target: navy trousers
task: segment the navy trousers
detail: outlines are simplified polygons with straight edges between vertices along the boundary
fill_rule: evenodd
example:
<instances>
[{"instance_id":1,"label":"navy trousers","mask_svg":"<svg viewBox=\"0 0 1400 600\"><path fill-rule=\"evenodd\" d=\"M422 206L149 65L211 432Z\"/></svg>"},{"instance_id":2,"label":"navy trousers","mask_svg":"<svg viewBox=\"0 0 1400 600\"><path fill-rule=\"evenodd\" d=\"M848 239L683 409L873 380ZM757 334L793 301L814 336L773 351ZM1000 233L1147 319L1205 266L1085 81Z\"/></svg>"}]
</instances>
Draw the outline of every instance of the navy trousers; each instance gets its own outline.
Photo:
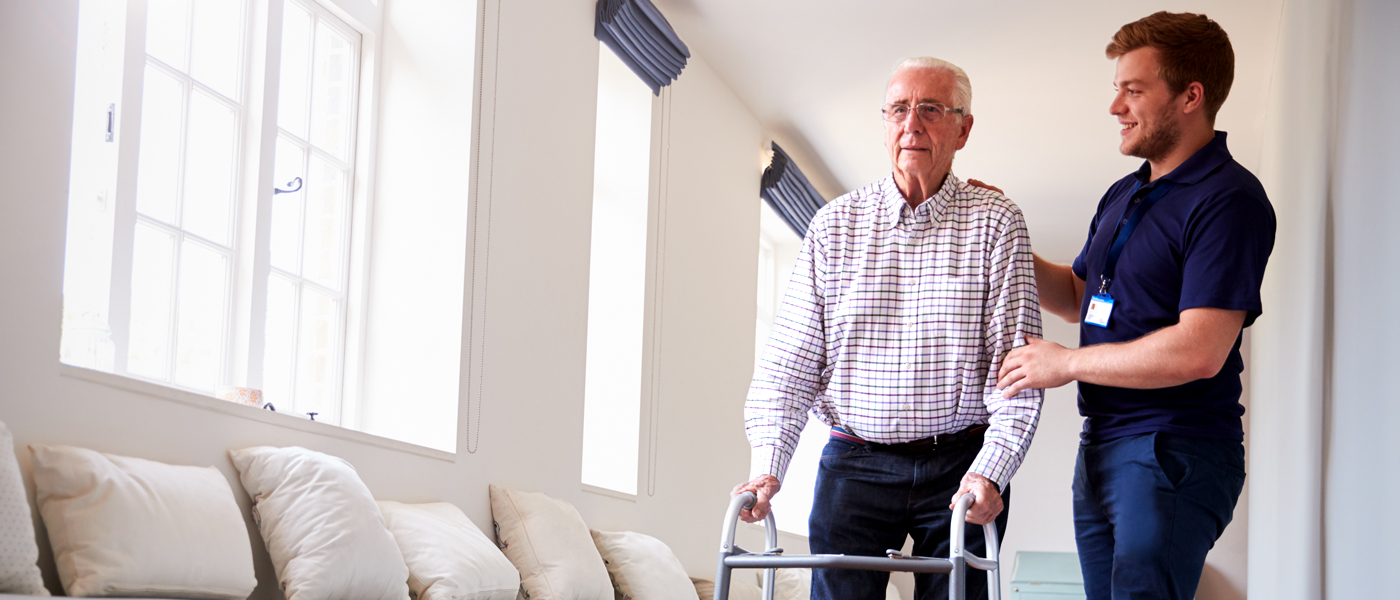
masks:
<instances>
[{"instance_id":1,"label":"navy trousers","mask_svg":"<svg viewBox=\"0 0 1400 600\"><path fill-rule=\"evenodd\" d=\"M1245 480L1244 451L1241 442L1191 438L1158 433L1146 433L1079 447L1073 484L1073 505L1077 545L1088 600L1192 600L1197 588L1207 554L1229 523Z\"/></svg>"},{"instance_id":2,"label":"navy trousers","mask_svg":"<svg viewBox=\"0 0 1400 600\"><path fill-rule=\"evenodd\" d=\"M832 437L822 452L809 523L809 547L814 554L836 554L884 556L887 549L901 549L907 536L914 538L914 555L946 558L949 553L949 527L952 515L948 505L980 449L982 438L977 436L952 447L941 448L914 456L893 454ZM884 600L889 572L830 569L813 569L812 600ZM916 600L942 600L947 598L948 574L916 574ZM966 580L967 599L986 598L986 572L968 568ZM979 556L986 555L982 526L968 524L965 548ZM996 520L1000 540L1004 537L1010 501L1009 488L1001 494L1006 507Z\"/></svg>"}]
</instances>

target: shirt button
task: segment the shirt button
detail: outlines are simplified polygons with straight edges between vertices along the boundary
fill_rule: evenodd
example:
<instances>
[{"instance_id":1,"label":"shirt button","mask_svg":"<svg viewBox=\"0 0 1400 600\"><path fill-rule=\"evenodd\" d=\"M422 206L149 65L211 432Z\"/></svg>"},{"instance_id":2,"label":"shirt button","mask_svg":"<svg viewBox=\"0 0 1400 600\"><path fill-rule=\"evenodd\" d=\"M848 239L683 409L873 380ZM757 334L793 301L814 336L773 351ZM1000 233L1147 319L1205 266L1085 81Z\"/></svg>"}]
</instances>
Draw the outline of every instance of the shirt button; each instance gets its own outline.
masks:
<instances>
[{"instance_id":1,"label":"shirt button","mask_svg":"<svg viewBox=\"0 0 1400 600\"><path fill-rule=\"evenodd\" d=\"M1135 198L1132 200L1133 204L1136 204L1140 202L1141 200L1141 198Z\"/></svg>"},{"instance_id":2,"label":"shirt button","mask_svg":"<svg viewBox=\"0 0 1400 600\"><path fill-rule=\"evenodd\" d=\"M903 364L903 368L907 370L912 370L914 364L907 362Z\"/></svg>"}]
</instances>

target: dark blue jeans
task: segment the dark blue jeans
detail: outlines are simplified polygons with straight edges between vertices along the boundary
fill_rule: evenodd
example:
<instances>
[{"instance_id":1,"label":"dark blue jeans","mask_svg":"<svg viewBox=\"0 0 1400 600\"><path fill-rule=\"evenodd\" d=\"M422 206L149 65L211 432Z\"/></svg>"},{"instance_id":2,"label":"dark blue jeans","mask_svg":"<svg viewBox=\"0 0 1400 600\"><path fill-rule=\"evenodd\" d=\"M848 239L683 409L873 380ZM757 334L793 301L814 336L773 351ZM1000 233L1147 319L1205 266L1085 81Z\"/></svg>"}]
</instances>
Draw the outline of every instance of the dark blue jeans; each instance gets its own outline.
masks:
<instances>
[{"instance_id":1,"label":"dark blue jeans","mask_svg":"<svg viewBox=\"0 0 1400 600\"><path fill-rule=\"evenodd\" d=\"M1191 438L1158 433L1147 433L1079 447L1073 486L1073 504L1077 544L1088 600L1189 600L1194 597L1207 554L1230 521L1245 479L1244 452L1241 442Z\"/></svg>"},{"instance_id":2,"label":"dark blue jeans","mask_svg":"<svg viewBox=\"0 0 1400 600\"><path fill-rule=\"evenodd\" d=\"M901 549L907 536L914 538L914 555L946 558L949 553L949 529L952 513L947 506L981 447L980 436L954 446L914 456L899 455L832 438L824 448L815 487L814 502L809 521L809 546L813 554L836 554L884 556L887 549ZM884 600L889 572L828 569L813 569L812 600ZM947 598L948 575L939 574L916 574L916 600L942 600ZM967 599L986 598L986 573L969 568L967 574ZM986 554L982 526L967 525L966 549L979 556ZM1009 488L1001 494L1006 507L996 520L1000 536L1004 538L1010 499Z\"/></svg>"}]
</instances>

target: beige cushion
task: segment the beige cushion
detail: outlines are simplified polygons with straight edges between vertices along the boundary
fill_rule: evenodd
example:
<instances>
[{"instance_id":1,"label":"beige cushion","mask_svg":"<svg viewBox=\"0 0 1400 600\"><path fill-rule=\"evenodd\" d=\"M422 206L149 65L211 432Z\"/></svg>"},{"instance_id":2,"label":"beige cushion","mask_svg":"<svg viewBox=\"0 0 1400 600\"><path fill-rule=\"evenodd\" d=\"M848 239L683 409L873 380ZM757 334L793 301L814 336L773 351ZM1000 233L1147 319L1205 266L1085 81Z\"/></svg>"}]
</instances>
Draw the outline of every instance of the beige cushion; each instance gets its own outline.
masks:
<instances>
[{"instance_id":1,"label":"beige cushion","mask_svg":"<svg viewBox=\"0 0 1400 600\"><path fill-rule=\"evenodd\" d=\"M573 506L540 493L522 492L492 484L489 489L493 519L503 551L520 573L522 592L531 600L613 600L614 593L607 569L594 545L588 528Z\"/></svg>"},{"instance_id":2,"label":"beige cushion","mask_svg":"<svg viewBox=\"0 0 1400 600\"><path fill-rule=\"evenodd\" d=\"M339 458L301 448L254 447L229 451L244 488L253 499L253 513L272 560L281 587L287 600L405 600L409 597L407 565L370 492L349 463Z\"/></svg>"},{"instance_id":3,"label":"beige cushion","mask_svg":"<svg viewBox=\"0 0 1400 600\"><path fill-rule=\"evenodd\" d=\"M776 583L774 600L809 600L811 593L811 569L795 568L793 569L777 569L775 579ZM760 581L766 575L766 570L758 570Z\"/></svg>"},{"instance_id":4,"label":"beige cushion","mask_svg":"<svg viewBox=\"0 0 1400 600\"><path fill-rule=\"evenodd\" d=\"M742 578L746 575L751 575L751 571L741 570L735 570L731 576L731 582L728 600L762 600L762 589ZM700 600L714 600L714 594L715 582L707 579L692 578L695 589Z\"/></svg>"},{"instance_id":5,"label":"beige cushion","mask_svg":"<svg viewBox=\"0 0 1400 600\"><path fill-rule=\"evenodd\" d=\"M379 505L388 528L396 540L409 569L409 589L420 600L514 600L520 587L520 577L514 566L459 508L450 503L406 504L382 500Z\"/></svg>"},{"instance_id":6,"label":"beige cushion","mask_svg":"<svg viewBox=\"0 0 1400 600\"><path fill-rule=\"evenodd\" d=\"M63 446L31 446L37 503L49 535L61 581L69 596L130 596L245 599L256 586L249 533L225 475L212 467L178 466Z\"/></svg>"},{"instance_id":7,"label":"beige cushion","mask_svg":"<svg viewBox=\"0 0 1400 600\"><path fill-rule=\"evenodd\" d=\"M616 592L622 600L699 600L693 585L680 562L668 546L656 538L635 532L601 532L595 530L591 532L596 547L603 560Z\"/></svg>"},{"instance_id":8,"label":"beige cushion","mask_svg":"<svg viewBox=\"0 0 1400 600\"><path fill-rule=\"evenodd\" d=\"M13 437L4 423L0 423L0 593L27 594L47 596L37 564L39 553L36 541L33 519L15 452Z\"/></svg>"}]
</instances>

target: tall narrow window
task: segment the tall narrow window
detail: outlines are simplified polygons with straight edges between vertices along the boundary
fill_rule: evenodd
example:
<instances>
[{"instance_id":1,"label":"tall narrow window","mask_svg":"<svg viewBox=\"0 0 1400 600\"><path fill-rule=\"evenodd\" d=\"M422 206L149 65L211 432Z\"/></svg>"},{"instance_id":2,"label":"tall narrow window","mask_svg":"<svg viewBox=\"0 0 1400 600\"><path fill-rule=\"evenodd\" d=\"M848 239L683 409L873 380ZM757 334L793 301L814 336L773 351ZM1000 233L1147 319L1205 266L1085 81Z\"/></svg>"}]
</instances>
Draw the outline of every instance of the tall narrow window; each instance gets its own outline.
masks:
<instances>
[{"instance_id":1,"label":"tall narrow window","mask_svg":"<svg viewBox=\"0 0 1400 600\"><path fill-rule=\"evenodd\" d=\"M642 353L652 106L651 91L606 46L599 45L599 74L589 298L582 482L586 484L629 494L637 491Z\"/></svg>"}]
</instances>

